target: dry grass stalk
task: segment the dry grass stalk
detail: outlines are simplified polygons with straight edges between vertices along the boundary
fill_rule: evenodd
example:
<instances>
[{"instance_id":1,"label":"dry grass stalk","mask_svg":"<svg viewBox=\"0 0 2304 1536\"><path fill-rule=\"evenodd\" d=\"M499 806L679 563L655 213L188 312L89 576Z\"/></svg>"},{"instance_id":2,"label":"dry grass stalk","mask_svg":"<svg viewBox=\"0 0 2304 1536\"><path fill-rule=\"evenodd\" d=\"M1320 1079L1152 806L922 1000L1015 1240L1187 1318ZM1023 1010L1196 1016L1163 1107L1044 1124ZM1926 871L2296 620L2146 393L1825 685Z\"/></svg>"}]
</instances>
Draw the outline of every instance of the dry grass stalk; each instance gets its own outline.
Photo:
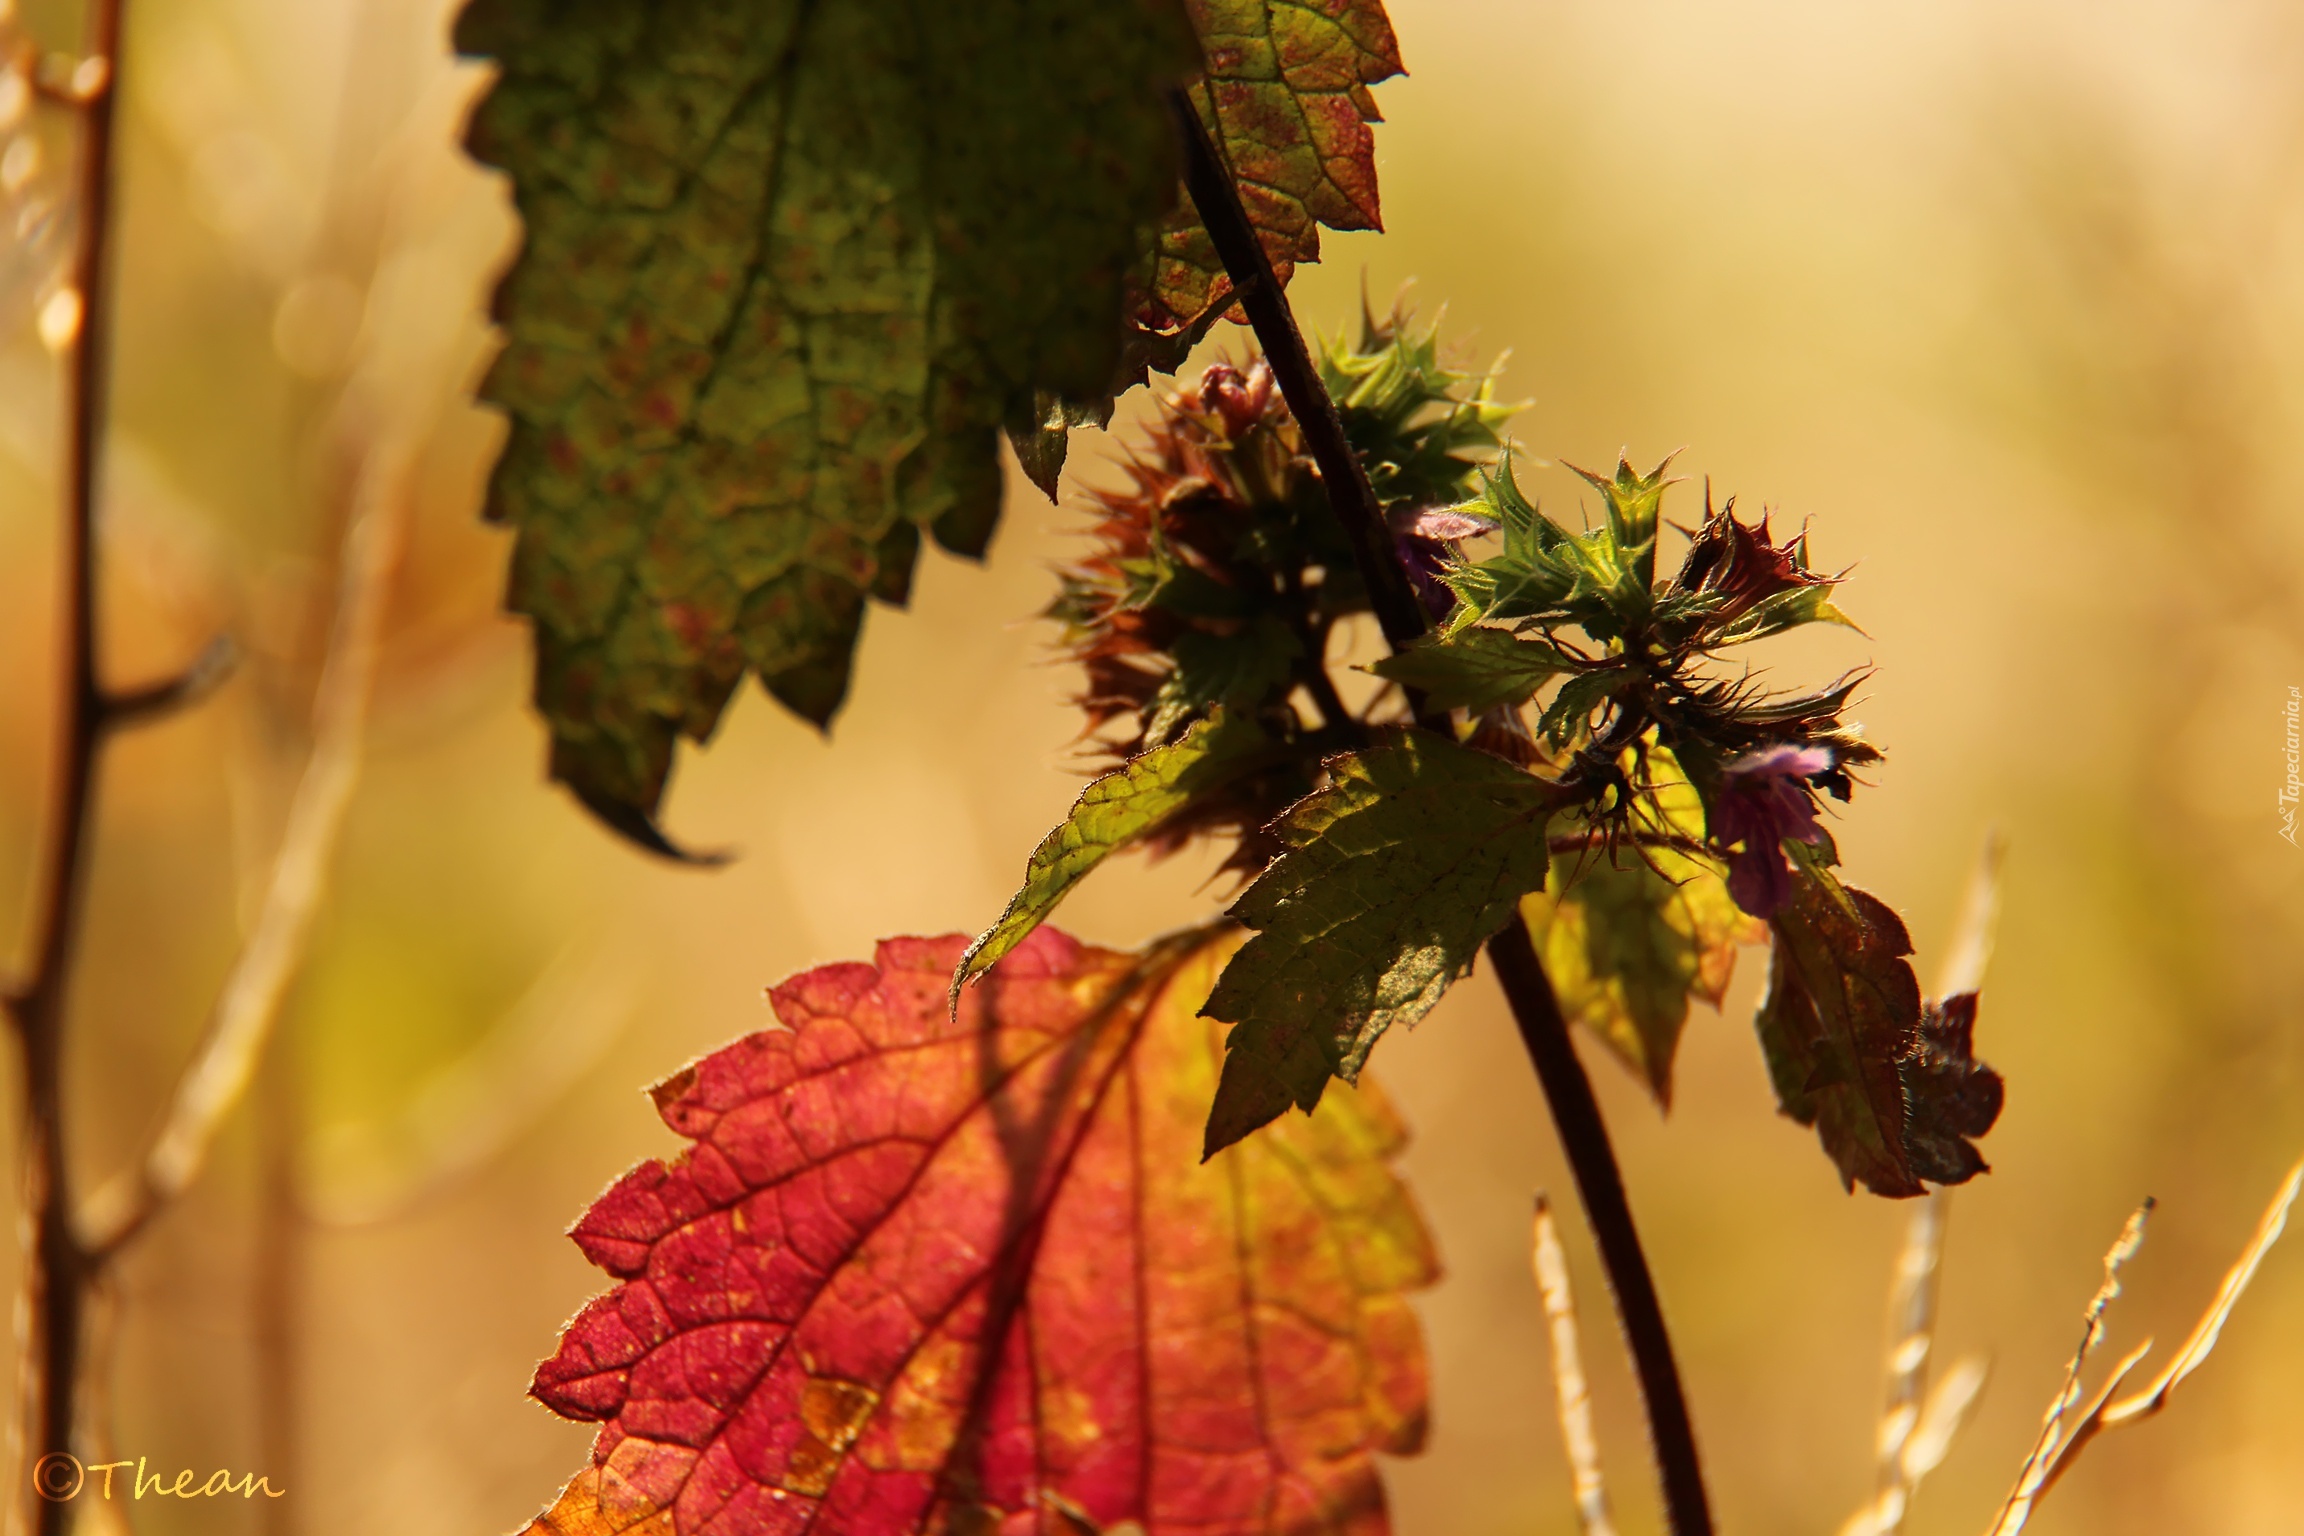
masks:
<instances>
[{"instance_id":1,"label":"dry grass stalk","mask_svg":"<svg viewBox=\"0 0 2304 1536\"><path fill-rule=\"evenodd\" d=\"M2068 1434L2059 1438L2062 1418L2078 1400L2080 1375L2087 1356L2102 1335L2102 1315L2118 1291L2117 1270L2141 1240L2142 1223L2150 1201L2133 1216L2106 1261L2106 1281L2089 1307L2085 1336L2063 1389L2051 1405L2044 1428L1992 1530L1992 1536L2018 1536L2036 1504L2103 1430L2143 1421L2161 1412L2174 1388L2196 1370L2212 1352L2233 1309L2274 1242L2280 1237L2304 1179L2304 1162L2299 1162L2286 1176L2240 1256L2226 1274L2216 1296L2167 1367L2148 1388L2115 1402L2118 1391L2152 1346L2149 1339L2117 1364Z\"/></svg>"},{"instance_id":2,"label":"dry grass stalk","mask_svg":"<svg viewBox=\"0 0 2304 1536\"><path fill-rule=\"evenodd\" d=\"M2282 1233L2304 1177L2304 1161L2291 1169L2262 1217L2246 1248L2224 1277L2215 1298L2169 1364L2149 1387L2116 1403L2111 1401L2123 1379L2150 1347L2149 1340L2129 1357L2102 1389L2051 1462L2040 1485L2041 1495L2053 1486L2100 1431L2147 1420L2163 1409L2174 1387L2194 1372L2213 1350L2234 1307L2252 1279L2265 1254Z\"/></svg>"},{"instance_id":3,"label":"dry grass stalk","mask_svg":"<svg viewBox=\"0 0 2304 1536\"><path fill-rule=\"evenodd\" d=\"M2083 1334L2062 1387L2050 1403L2040 1434L2021 1469L2014 1488L1996 1520L1990 1536L2015 1536L2022 1530L2043 1487L2060 1440L2063 1420L2079 1399L2084 1365L2104 1336L2104 1313L2120 1292L2119 1272L2140 1246L2154 1202L2148 1197L2131 1215L2104 1260L2105 1278L2085 1310Z\"/></svg>"},{"instance_id":4,"label":"dry grass stalk","mask_svg":"<svg viewBox=\"0 0 2304 1536\"><path fill-rule=\"evenodd\" d=\"M1572 1473L1574 1494L1583 1536L1615 1536L1602 1476L1586 1381L1581 1364L1575 1309L1564 1255L1545 1194L1535 1196L1532 1265L1548 1320L1558 1416Z\"/></svg>"},{"instance_id":5,"label":"dry grass stalk","mask_svg":"<svg viewBox=\"0 0 2304 1536\"><path fill-rule=\"evenodd\" d=\"M1895 1275L1890 1304L1890 1335L1886 1365L1887 1393L1877 1441L1877 1484L1874 1496L1842 1526L1840 1536L1892 1536L1900 1530L1919 1483L1941 1463L1983 1385L1987 1370L1980 1358L1968 1357L1956 1363L1929 1391L1928 1376L1934 1349L1937 1285L1949 1193L1938 1189L1913 1209Z\"/></svg>"}]
</instances>

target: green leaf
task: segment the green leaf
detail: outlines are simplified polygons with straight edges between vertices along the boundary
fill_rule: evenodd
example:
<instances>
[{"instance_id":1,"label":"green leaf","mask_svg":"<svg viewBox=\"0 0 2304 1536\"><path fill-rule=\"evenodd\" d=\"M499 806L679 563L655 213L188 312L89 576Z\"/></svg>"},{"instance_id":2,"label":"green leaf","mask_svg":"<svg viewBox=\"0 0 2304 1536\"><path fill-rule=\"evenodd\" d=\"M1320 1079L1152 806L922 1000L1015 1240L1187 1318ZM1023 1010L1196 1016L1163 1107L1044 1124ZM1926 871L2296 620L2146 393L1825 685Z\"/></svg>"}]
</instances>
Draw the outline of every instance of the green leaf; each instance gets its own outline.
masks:
<instances>
[{"instance_id":1,"label":"green leaf","mask_svg":"<svg viewBox=\"0 0 2304 1536\"><path fill-rule=\"evenodd\" d=\"M1405 307L1398 307L1382 322L1365 310L1358 345L1349 346L1340 338L1322 347L1318 365L1322 381L1334 398L1347 435L1379 501L1386 509L1438 507L1461 501L1473 482L1481 461L1473 456L1502 448L1498 428L1522 407L1493 398L1501 360L1479 379L1441 362L1438 325L1417 328Z\"/></svg>"},{"instance_id":2,"label":"green leaf","mask_svg":"<svg viewBox=\"0 0 2304 1536\"><path fill-rule=\"evenodd\" d=\"M706 738L747 671L794 711L821 724L840 706L866 596L901 602L923 528L955 552L981 553L1000 509L999 427L1030 415L1038 393L1089 399L1110 382L1121 350L1125 280L1176 190L1173 125L1162 93L1194 68L1191 34L1175 0L1082 7L1039 0L934 7L878 0L811 6L798 0L472 0L456 26L459 49L492 56L502 71L470 129L474 155L509 172L528 238L495 303L508 343L484 390L512 419L488 508L519 532L508 605L534 621L538 704L552 732L552 772L614 825L650 843L677 735Z\"/></svg>"},{"instance_id":3,"label":"green leaf","mask_svg":"<svg viewBox=\"0 0 2304 1536\"><path fill-rule=\"evenodd\" d=\"M1597 638L1618 638L1647 615L1651 598L1648 579L1642 575L1642 547L1621 547L1614 521L1584 533L1570 533L1541 512L1518 488L1510 450L1482 473L1482 494L1458 508L1501 524L1504 546L1498 555L1453 570L1444 578L1463 603L1445 627L1452 634L1478 621L1524 620L1544 624L1575 623ZM1654 537L1652 508L1646 559L1652 567Z\"/></svg>"},{"instance_id":4,"label":"green leaf","mask_svg":"<svg viewBox=\"0 0 2304 1536\"><path fill-rule=\"evenodd\" d=\"M1540 718L1539 729L1557 751L1586 729L1591 713L1616 691L1634 680L1637 674L1631 667L1619 664L1599 667L1578 673L1563 684Z\"/></svg>"},{"instance_id":5,"label":"green leaf","mask_svg":"<svg viewBox=\"0 0 2304 1536\"><path fill-rule=\"evenodd\" d=\"M1738 945L1762 942L1767 929L1736 907L1714 860L1652 842L1636 848L1571 850L1555 854L1548 891L1523 898L1521 909L1565 1015L1592 1031L1647 1083L1660 1105L1670 1106L1674 1055L1694 998L1718 1008L1733 974ZM1701 801L1663 748L1646 751L1652 787L1638 799L1630 830L1635 836L1680 838L1700 844L1705 827Z\"/></svg>"},{"instance_id":6,"label":"green leaf","mask_svg":"<svg viewBox=\"0 0 2304 1536\"><path fill-rule=\"evenodd\" d=\"M1542 886L1549 859L1544 830L1558 797L1550 785L1501 760L1420 730L1329 763L1330 784L1288 809L1274 827L1289 846L1232 908L1232 916L1258 932L1230 962L1204 1012L1233 1025L1204 1149L1210 1156L1295 1106L1310 1111L1332 1076L1354 1081L1375 1041L1394 1024L1414 1024L1470 964L1480 944L1513 917L1519 897Z\"/></svg>"},{"instance_id":7,"label":"green leaf","mask_svg":"<svg viewBox=\"0 0 2304 1536\"><path fill-rule=\"evenodd\" d=\"M1924 1192L1907 1149L1906 1087L1899 1066L1920 1039L1921 996L1908 956L1913 948L1902 920L1873 895L1841 884L1806 845L1788 842L1794 877L1793 896L1771 919L1776 938L1768 992L1754 1021L1783 1113L1804 1125L1813 1125L1847 1186L1860 1181L1876 1194L1902 1198Z\"/></svg>"},{"instance_id":8,"label":"green leaf","mask_svg":"<svg viewBox=\"0 0 2304 1536\"><path fill-rule=\"evenodd\" d=\"M1203 794L1219 789L1270 761L1273 744L1251 720L1218 712L1195 724L1178 740L1140 754L1122 767L1090 782L1064 820L1045 837L1029 858L1024 882L995 924L968 947L950 985L954 1007L965 982L993 966L1044 921L1075 885L1110 853L1152 832Z\"/></svg>"},{"instance_id":9,"label":"green leaf","mask_svg":"<svg viewBox=\"0 0 2304 1536\"><path fill-rule=\"evenodd\" d=\"M1406 651L1374 663L1366 670L1424 694L1430 707L1441 710L1463 709L1477 713L1500 706L1525 704L1548 679L1575 667L1575 661L1550 643L1492 628L1470 628L1447 637L1431 637Z\"/></svg>"},{"instance_id":10,"label":"green leaf","mask_svg":"<svg viewBox=\"0 0 2304 1536\"><path fill-rule=\"evenodd\" d=\"M1230 705L1236 710L1252 710L1288 690L1295 661L1305 653L1297 632L1276 616L1264 613L1231 635L1193 629L1179 636L1173 648L1175 667L1157 697L1155 709L1145 728L1148 739L1155 743L1165 739L1180 721L1188 720L1218 705Z\"/></svg>"},{"instance_id":11,"label":"green leaf","mask_svg":"<svg viewBox=\"0 0 2304 1536\"><path fill-rule=\"evenodd\" d=\"M1828 622L1863 632L1849 617L1829 601L1833 584L1796 587L1766 598L1706 640L1708 646L1740 644L1759 640L1809 623Z\"/></svg>"},{"instance_id":12,"label":"green leaf","mask_svg":"<svg viewBox=\"0 0 2304 1536\"><path fill-rule=\"evenodd\" d=\"M1614 550L1618 552L1639 593L1645 596L1653 586L1658 522L1662 495L1669 483L1664 473L1670 462L1669 455L1645 476L1634 472L1626 458L1621 457L1612 477L1604 477L1572 465L1568 467L1602 493Z\"/></svg>"}]
</instances>

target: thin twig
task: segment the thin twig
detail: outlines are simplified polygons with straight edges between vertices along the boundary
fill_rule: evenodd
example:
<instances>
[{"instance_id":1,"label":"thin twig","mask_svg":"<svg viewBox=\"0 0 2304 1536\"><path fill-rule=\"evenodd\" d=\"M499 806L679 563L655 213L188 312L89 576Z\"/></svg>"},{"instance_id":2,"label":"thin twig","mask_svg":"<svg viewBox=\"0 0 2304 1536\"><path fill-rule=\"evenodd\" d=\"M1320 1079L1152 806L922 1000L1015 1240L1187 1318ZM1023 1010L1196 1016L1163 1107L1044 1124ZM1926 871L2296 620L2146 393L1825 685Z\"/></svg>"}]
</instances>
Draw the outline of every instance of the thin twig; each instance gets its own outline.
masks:
<instances>
[{"instance_id":1,"label":"thin twig","mask_svg":"<svg viewBox=\"0 0 2304 1536\"><path fill-rule=\"evenodd\" d=\"M1566 1262L1546 1196L1539 1191L1534 1202L1532 1265L1548 1321L1558 1417L1571 1470L1573 1491L1583 1536L1615 1536L1593 1427L1590 1400L1581 1363L1576 1314Z\"/></svg>"},{"instance_id":2,"label":"thin twig","mask_svg":"<svg viewBox=\"0 0 2304 1536\"><path fill-rule=\"evenodd\" d=\"M28 1329L16 1445L25 1468L71 1448L88 1264L73 1229L63 1113L63 1032L71 959L85 903L88 835L103 702L96 651L94 534L105 372L111 320L107 280L111 232L116 56L124 0L96 0L88 9L88 58L107 62L89 76L95 85L81 102L82 148L78 166L79 232L72 279L80 300L78 329L66 350L66 498L60 597L64 679L45 853L34 880L27 984L6 999L21 1058L24 1207L32 1251L26 1266L24 1323ZM17 1480L17 1498L31 1500L31 1523L41 1536L62 1536L69 1518L63 1503L34 1496L29 1474Z\"/></svg>"},{"instance_id":3,"label":"thin twig","mask_svg":"<svg viewBox=\"0 0 2304 1536\"><path fill-rule=\"evenodd\" d=\"M109 731L135 727L203 701L228 679L238 659L238 648L229 635L220 635L210 642L186 669L170 678L136 688L105 693L98 720L102 729Z\"/></svg>"},{"instance_id":4,"label":"thin twig","mask_svg":"<svg viewBox=\"0 0 2304 1536\"><path fill-rule=\"evenodd\" d=\"M312 749L290 807L265 898L193 1058L178 1082L166 1118L132 1171L113 1179L89 1203L79 1224L87 1252L100 1259L115 1253L195 1177L224 1118L246 1089L303 953L331 858L357 782L382 626L406 531L405 456L390 435L363 460L340 561L337 605L329 646L313 701Z\"/></svg>"},{"instance_id":5,"label":"thin twig","mask_svg":"<svg viewBox=\"0 0 2304 1536\"><path fill-rule=\"evenodd\" d=\"M1645 1401L1670 1529L1678 1536L1711 1536L1713 1525L1690 1418L1671 1343L1603 1119L1549 983L1522 922L1513 921L1488 941L1487 950L1544 1092L1610 1280ZM1220 152L1207 135L1188 91L1170 96L1185 160L1185 183L1320 473L1326 495L1347 540L1385 638L1396 652L1416 642L1428 629L1428 618L1401 565L1381 509L1316 368ZM1407 698L1419 724L1449 732L1450 722L1411 690Z\"/></svg>"}]
</instances>

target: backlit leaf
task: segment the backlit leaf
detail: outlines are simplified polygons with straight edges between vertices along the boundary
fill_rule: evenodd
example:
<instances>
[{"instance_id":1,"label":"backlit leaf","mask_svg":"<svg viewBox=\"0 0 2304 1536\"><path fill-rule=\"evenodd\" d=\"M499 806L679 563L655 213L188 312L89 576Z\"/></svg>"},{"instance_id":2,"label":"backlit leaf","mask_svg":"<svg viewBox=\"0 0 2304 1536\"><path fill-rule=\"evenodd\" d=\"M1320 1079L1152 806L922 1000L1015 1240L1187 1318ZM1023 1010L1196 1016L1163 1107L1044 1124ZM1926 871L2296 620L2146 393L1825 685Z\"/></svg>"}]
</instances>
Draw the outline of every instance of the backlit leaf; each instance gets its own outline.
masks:
<instances>
[{"instance_id":1,"label":"backlit leaf","mask_svg":"<svg viewBox=\"0 0 2304 1536\"><path fill-rule=\"evenodd\" d=\"M1394 1024L1413 1025L1469 965L1482 942L1513 917L1518 897L1543 885L1549 857L1544 831L1556 797L1550 786L1509 763L1417 730L1328 764L1330 785L1292 806L1275 825L1288 848L1240 898L1231 915L1258 931L1228 967L1206 1006L1210 1017L1234 1023L1206 1139L1210 1156L1285 1113L1291 1105L1311 1111L1332 1076L1354 1082L1376 1040Z\"/></svg>"},{"instance_id":2,"label":"backlit leaf","mask_svg":"<svg viewBox=\"0 0 2304 1536\"><path fill-rule=\"evenodd\" d=\"M993 927L969 945L952 979L953 994L1015 948L1106 855L1153 832L1208 791L1219 790L1269 758L1273 744L1251 720L1220 712L1196 723L1180 739L1147 751L1087 785L1065 820L1045 837L1028 860L1024 883Z\"/></svg>"},{"instance_id":3,"label":"backlit leaf","mask_svg":"<svg viewBox=\"0 0 2304 1536\"><path fill-rule=\"evenodd\" d=\"M1499 706L1525 704L1548 679L1570 669L1576 664L1555 646L1536 638L1515 636L1503 630L1475 626L1447 637L1433 636L1407 650L1374 663L1367 669L1382 677L1423 693L1429 706L1439 710L1464 709L1478 714Z\"/></svg>"},{"instance_id":4,"label":"backlit leaf","mask_svg":"<svg viewBox=\"0 0 2304 1536\"><path fill-rule=\"evenodd\" d=\"M472 0L457 25L458 48L494 57L502 73L472 124L472 152L509 172L527 231L524 252L496 295L508 343L484 390L513 422L488 507L519 533L508 604L534 622L538 702L552 733L552 772L619 830L668 852L653 824L678 734L704 739L747 672L795 712L821 724L840 706L866 597L902 603L923 528L956 552L981 553L999 512L998 429L1047 394L1084 400L1108 385L1120 357L1126 279L1177 188L1173 125L1163 96L1195 63L1188 26L1174 0L1082 7L1032 0L935 7L881 0L814 6L795 0Z\"/></svg>"},{"instance_id":5,"label":"backlit leaf","mask_svg":"<svg viewBox=\"0 0 2304 1536\"><path fill-rule=\"evenodd\" d=\"M1733 974L1738 945L1763 942L1767 928L1737 908L1713 859L1653 842L1614 850L1576 849L1555 853L1549 889L1523 898L1521 908L1566 1018L1580 1022L1615 1051L1665 1106L1670 1103L1673 1061L1692 998L1719 1007ZM1648 761L1659 782L1630 828L1634 835L1702 840L1705 816L1695 792L1661 749L1649 748Z\"/></svg>"},{"instance_id":6,"label":"backlit leaf","mask_svg":"<svg viewBox=\"0 0 2304 1536\"><path fill-rule=\"evenodd\" d=\"M1983 1134L1998 1116L2001 1079L1971 1055L1972 996L1925 1012L1910 963L1911 943L1901 918L1867 892L1842 885L1807 845L1786 840L1792 868L1792 894L1771 919L1776 939L1769 990L1755 1021L1780 1104L1787 1116L1815 1128L1847 1185L1859 1180L1876 1194L1901 1197L1923 1193L1922 1179L1945 1185L1964 1182L1987 1167L1967 1138Z\"/></svg>"},{"instance_id":7,"label":"backlit leaf","mask_svg":"<svg viewBox=\"0 0 2304 1536\"><path fill-rule=\"evenodd\" d=\"M1150 1536L1381 1536L1388 1526L1372 1452L1414 1450L1424 1428L1425 1371L1416 1321L1403 1295L1436 1274L1422 1220L1388 1166L1404 1135L1379 1095L1365 1088L1199 1168L1192 1157L1221 1054L1216 1028L1195 1014L1233 941L1189 934L1135 955L1091 949L1043 928L947 1014L943 993L963 939L889 940L873 965L829 965L772 991L783 1029L750 1036L694 1064L655 1091L665 1121L692 1145L674 1162L644 1164L604 1194L572 1235L619 1283L578 1314L533 1389L556 1412L602 1423L592 1460L528 1536L972 1533L1067 1533L1132 1523Z\"/></svg>"},{"instance_id":8,"label":"backlit leaf","mask_svg":"<svg viewBox=\"0 0 2304 1536\"><path fill-rule=\"evenodd\" d=\"M1204 125L1239 186L1242 202L1283 284L1296 263L1318 259L1320 225L1343 231L1381 229L1372 125L1380 119L1369 86L1403 72L1398 47L1381 0L1186 0L1205 58L1206 76L1190 93ZM1174 332L1227 301L1232 288L1211 241L1187 202L1179 203L1159 237L1151 286L1139 312L1140 323L1154 332Z\"/></svg>"}]
</instances>

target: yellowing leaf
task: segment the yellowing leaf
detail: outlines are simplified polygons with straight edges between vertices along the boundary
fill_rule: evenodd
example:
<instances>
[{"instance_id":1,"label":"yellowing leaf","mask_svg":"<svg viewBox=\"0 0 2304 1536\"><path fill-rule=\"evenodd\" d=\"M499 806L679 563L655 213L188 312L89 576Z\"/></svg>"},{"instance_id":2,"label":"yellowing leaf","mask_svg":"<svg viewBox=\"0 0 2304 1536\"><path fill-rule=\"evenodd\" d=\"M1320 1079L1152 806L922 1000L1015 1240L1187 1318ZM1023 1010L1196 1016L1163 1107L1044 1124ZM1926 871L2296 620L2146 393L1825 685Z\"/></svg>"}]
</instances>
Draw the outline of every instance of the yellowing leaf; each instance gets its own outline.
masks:
<instances>
[{"instance_id":1,"label":"yellowing leaf","mask_svg":"<svg viewBox=\"0 0 2304 1536\"><path fill-rule=\"evenodd\" d=\"M675 1161L642 1165L610 1189L574 1229L575 1241L618 1282L576 1316L533 1389L556 1412L601 1423L592 1461L526 1536L728 1536L809 1531L874 1536L1139 1528L1149 1536L1380 1536L1388 1529L1372 1453L1415 1450L1424 1430L1426 1368L1408 1292L1435 1277L1432 1249L1414 1205L1387 1165L1405 1137L1372 1085L1198 1167L1198 1135L1221 1055L1218 1028L1195 1015L1234 940L1191 933L1133 955L1089 948L1042 928L947 1013L944 992L963 938L888 940L873 965L827 965L773 989L782 1029L749 1036L689 1067L655 1091L665 1121L691 1145Z\"/></svg>"},{"instance_id":2,"label":"yellowing leaf","mask_svg":"<svg viewBox=\"0 0 2304 1536\"><path fill-rule=\"evenodd\" d=\"M1548 891L1524 897L1521 908L1566 1017L1580 1023L1611 1047L1667 1107L1671 1097L1673 1059L1693 997L1718 1008L1732 977L1738 945L1763 942L1767 928L1737 908L1714 861L1659 840L1674 837L1700 843L1705 826L1701 802L1663 749L1650 748L1647 759L1659 786L1645 801L1633 834L1648 841L1609 852L1575 847L1555 854Z\"/></svg>"},{"instance_id":3,"label":"yellowing leaf","mask_svg":"<svg viewBox=\"0 0 2304 1536\"><path fill-rule=\"evenodd\" d=\"M484 390L512 419L489 510L518 531L508 603L535 626L538 705L552 731L552 772L614 827L669 852L654 822L678 734L702 740L747 672L797 713L821 724L840 706L866 598L903 602L922 529L960 553L981 553L999 512L998 428L1045 392L1085 399L1106 387L1119 361L1127 278L1177 189L1168 90L1193 71L1192 37L1176 0L1080 6L1033 0L921 6L893 0L656 0L472 0L456 26L459 49L493 56L502 72L470 130L473 153L510 173L527 243L496 297L508 344Z\"/></svg>"}]
</instances>

